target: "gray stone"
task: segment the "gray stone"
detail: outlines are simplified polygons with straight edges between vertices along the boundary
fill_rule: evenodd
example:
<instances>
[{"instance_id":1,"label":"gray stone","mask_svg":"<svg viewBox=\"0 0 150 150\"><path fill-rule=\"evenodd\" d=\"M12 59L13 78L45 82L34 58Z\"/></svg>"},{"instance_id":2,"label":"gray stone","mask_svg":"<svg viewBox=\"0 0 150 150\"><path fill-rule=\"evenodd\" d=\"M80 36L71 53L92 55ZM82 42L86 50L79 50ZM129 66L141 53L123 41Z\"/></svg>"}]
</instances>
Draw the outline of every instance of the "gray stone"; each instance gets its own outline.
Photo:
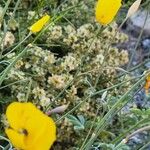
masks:
<instances>
[{"instance_id":1,"label":"gray stone","mask_svg":"<svg viewBox=\"0 0 150 150\"><path fill-rule=\"evenodd\" d=\"M127 22L127 31L129 32L134 36L138 36L140 32L143 27L144 23L147 13L147 11L145 10L139 10L139 11L129 18ZM149 12L146 23L144 27L143 37L150 37L150 14Z\"/></svg>"},{"instance_id":2,"label":"gray stone","mask_svg":"<svg viewBox=\"0 0 150 150\"><path fill-rule=\"evenodd\" d=\"M150 38L148 39L149 38L145 39L142 41L142 46L144 50L150 50Z\"/></svg>"}]
</instances>

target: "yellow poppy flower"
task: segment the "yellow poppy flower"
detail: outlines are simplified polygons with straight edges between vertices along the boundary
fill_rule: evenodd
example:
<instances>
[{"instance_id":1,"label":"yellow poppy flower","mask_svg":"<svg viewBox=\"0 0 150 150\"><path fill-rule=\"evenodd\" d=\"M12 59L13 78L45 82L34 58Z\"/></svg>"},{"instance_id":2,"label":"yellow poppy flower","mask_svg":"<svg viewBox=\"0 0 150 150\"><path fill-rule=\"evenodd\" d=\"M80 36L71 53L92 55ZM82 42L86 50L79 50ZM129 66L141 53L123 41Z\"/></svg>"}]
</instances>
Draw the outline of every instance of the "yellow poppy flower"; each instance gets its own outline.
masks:
<instances>
[{"instance_id":1,"label":"yellow poppy flower","mask_svg":"<svg viewBox=\"0 0 150 150\"><path fill-rule=\"evenodd\" d=\"M118 11L121 6L121 0L98 0L96 7L95 16L96 14L96 20L103 25L106 25L110 23L113 19L117 13Z\"/></svg>"},{"instance_id":2,"label":"yellow poppy flower","mask_svg":"<svg viewBox=\"0 0 150 150\"><path fill-rule=\"evenodd\" d=\"M50 17L49 15L46 15L44 16L32 25L29 29L31 32L35 33L41 31L44 25L49 21Z\"/></svg>"},{"instance_id":3,"label":"yellow poppy flower","mask_svg":"<svg viewBox=\"0 0 150 150\"><path fill-rule=\"evenodd\" d=\"M56 139L56 128L55 124L53 120L38 109L31 103L27 103L13 102L7 107L6 114L7 119L10 127L5 129L5 131L8 137L14 146L15 147L19 149L26 150L49 150L49 149L52 145Z\"/></svg>"}]
</instances>

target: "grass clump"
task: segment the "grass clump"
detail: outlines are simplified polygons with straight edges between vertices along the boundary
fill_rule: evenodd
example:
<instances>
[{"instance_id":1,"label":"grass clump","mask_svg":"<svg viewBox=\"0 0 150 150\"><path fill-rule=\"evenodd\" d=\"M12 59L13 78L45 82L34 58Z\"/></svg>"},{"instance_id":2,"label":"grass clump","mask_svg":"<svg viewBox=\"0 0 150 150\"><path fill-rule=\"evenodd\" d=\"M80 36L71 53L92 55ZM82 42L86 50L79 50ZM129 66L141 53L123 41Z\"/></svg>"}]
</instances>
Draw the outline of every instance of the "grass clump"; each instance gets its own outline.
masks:
<instances>
[{"instance_id":1,"label":"grass clump","mask_svg":"<svg viewBox=\"0 0 150 150\"><path fill-rule=\"evenodd\" d=\"M5 111L7 105L13 101L26 102L32 102L45 113L50 114L54 119L57 125L57 139L52 148L53 149L81 149L110 149L117 150L130 149L129 144L126 144L129 139L125 139L129 133L149 123L149 108L146 112L135 107L132 102L135 94L139 89L143 87L144 80L147 73L141 76L135 77L130 74L130 70L125 70L125 66L129 62L129 58L127 50L117 48L118 44L124 43L128 40L128 36L118 30L118 26L115 21L107 26L103 26L95 21L95 1L91 0L87 2L86 0L60 1L53 1L55 0L33 2L29 0L18 1L17 3L8 1L8 8L6 3L0 1L0 13L3 17L1 23L0 43L1 49L1 62L0 66L1 74L0 82L1 84L0 91L1 129L1 134L5 137L4 128L4 124L6 125ZM50 14L51 18L43 30L36 34L29 33L29 28L34 21L46 14ZM2 138L4 147L7 142L5 138ZM4 15L5 8L7 10ZM137 114L135 113L141 111Z\"/></svg>"}]
</instances>

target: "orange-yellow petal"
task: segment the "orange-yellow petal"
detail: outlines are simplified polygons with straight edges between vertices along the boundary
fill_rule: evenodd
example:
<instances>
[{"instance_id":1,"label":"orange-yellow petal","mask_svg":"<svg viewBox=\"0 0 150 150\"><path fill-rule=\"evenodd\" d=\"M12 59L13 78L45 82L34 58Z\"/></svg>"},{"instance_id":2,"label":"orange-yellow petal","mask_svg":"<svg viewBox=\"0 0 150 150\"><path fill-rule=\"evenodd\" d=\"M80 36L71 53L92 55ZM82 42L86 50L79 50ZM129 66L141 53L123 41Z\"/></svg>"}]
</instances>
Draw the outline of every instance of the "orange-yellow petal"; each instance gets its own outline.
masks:
<instances>
[{"instance_id":1,"label":"orange-yellow petal","mask_svg":"<svg viewBox=\"0 0 150 150\"><path fill-rule=\"evenodd\" d=\"M24 112L23 110L24 110L22 103L21 103L14 102L10 104L7 108L6 112L6 116L8 120L9 124L13 129L18 130L23 127L22 126L22 125L24 121L24 118L22 117Z\"/></svg>"},{"instance_id":2,"label":"orange-yellow petal","mask_svg":"<svg viewBox=\"0 0 150 150\"><path fill-rule=\"evenodd\" d=\"M26 142L26 146L27 146L29 150L32 149L37 149L37 144L35 143L39 143L38 146L39 147L43 147L42 150L45 150L49 149L53 143L56 139L56 126L53 120L49 117L39 110L33 105L35 107L33 108L35 112L31 113L34 114L26 121L25 126L25 127L28 132L28 137L25 142ZM44 147L48 147L46 148L44 149ZM27 111L26 113L28 113Z\"/></svg>"},{"instance_id":3,"label":"orange-yellow petal","mask_svg":"<svg viewBox=\"0 0 150 150\"><path fill-rule=\"evenodd\" d=\"M25 122L34 115L39 115L36 113L41 111L39 110L31 103L24 103L14 102L10 104L7 108L6 112L6 116L8 120L10 127L11 127L15 130L20 130L21 128L25 128Z\"/></svg>"},{"instance_id":4,"label":"orange-yellow petal","mask_svg":"<svg viewBox=\"0 0 150 150\"><path fill-rule=\"evenodd\" d=\"M110 23L111 21L112 23L112 21L116 15L118 11L121 6L121 0L98 0L96 7L95 16L96 14L96 20L100 23L104 25L106 25Z\"/></svg>"},{"instance_id":5,"label":"orange-yellow petal","mask_svg":"<svg viewBox=\"0 0 150 150\"><path fill-rule=\"evenodd\" d=\"M14 102L9 105L6 111L6 116L11 127L12 128L13 136L8 135L8 133L6 133L12 142L17 148L21 148L25 150L34 150L32 149L41 150L48 150L56 139L56 126L53 120L38 109L31 103L24 103ZM20 136L22 138L23 134L24 136L24 144L18 145L17 140ZM26 130L27 132L27 134L25 134L17 132L22 130Z\"/></svg>"},{"instance_id":6,"label":"orange-yellow petal","mask_svg":"<svg viewBox=\"0 0 150 150\"><path fill-rule=\"evenodd\" d=\"M150 82L150 76L149 74L146 78L146 80L149 80Z\"/></svg>"},{"instance_id":7,"label":"orange-yellow petal","mask_svg":"<svg viewBox=\"0 0 150 150\"><path fill-rule=\"evenodd\" d=\"M29 29L31 32L35 33L41 31L44 25L49 21L50 17L49 15L46 15L44 16L32 25Z\"/></svg>"},{"instance_id":8,"label":"orange-yellow petal","mask_svg":"<svg viewBox=\"0 0 150 150\"><path fill-rule=\"evenodd\" d=\"M41 117L39 121L40 121L40 124L38 126L40 127L40 131L39 129L38 132L31 127L35 127L33 125L29 126L28 131L31 130L33 131L31 132L29 132L28 138L26 140L26 142L25 140L27 150L32 150L34 149L39 150L43 149L41 150L48 150L52 145L56 139L56 128L55 124L51 118L42 116L45 118L43 118ZM38 146L37 144L38 142Z\"/></svg>"},{"instance_id":9,"label":"orange-yellow petal","mask_svg":"<svg viewBox=\"0 0 150 150\"><path fill-rule=\"evenodd\" d=\"M9 129L5 129L5 132L12 143L16 148L24 149L25 147L24 142L25 136L23 134L19 134L19 133L13 130L8 128Z\"/></svg>"}]
</instances>

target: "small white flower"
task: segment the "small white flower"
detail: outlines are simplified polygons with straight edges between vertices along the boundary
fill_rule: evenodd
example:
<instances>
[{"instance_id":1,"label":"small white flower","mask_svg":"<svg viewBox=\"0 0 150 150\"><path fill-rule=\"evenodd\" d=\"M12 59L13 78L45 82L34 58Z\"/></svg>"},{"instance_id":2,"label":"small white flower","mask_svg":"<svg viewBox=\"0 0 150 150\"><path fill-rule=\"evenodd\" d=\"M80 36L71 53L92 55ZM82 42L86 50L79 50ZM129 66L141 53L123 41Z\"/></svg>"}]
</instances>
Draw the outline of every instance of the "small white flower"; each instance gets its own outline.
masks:
<instances>
[{"instance_id":1,"label":"small white flower","mask_svg":"<svg viewBox=\"0 0 150 150\"><path fill-rule=\"evenodd\" d=\"M50 99L45 96L41 96L40 99L40 105L44 107L48 105L49 105L50 101Z\"/></svg>"}]
</instances>

